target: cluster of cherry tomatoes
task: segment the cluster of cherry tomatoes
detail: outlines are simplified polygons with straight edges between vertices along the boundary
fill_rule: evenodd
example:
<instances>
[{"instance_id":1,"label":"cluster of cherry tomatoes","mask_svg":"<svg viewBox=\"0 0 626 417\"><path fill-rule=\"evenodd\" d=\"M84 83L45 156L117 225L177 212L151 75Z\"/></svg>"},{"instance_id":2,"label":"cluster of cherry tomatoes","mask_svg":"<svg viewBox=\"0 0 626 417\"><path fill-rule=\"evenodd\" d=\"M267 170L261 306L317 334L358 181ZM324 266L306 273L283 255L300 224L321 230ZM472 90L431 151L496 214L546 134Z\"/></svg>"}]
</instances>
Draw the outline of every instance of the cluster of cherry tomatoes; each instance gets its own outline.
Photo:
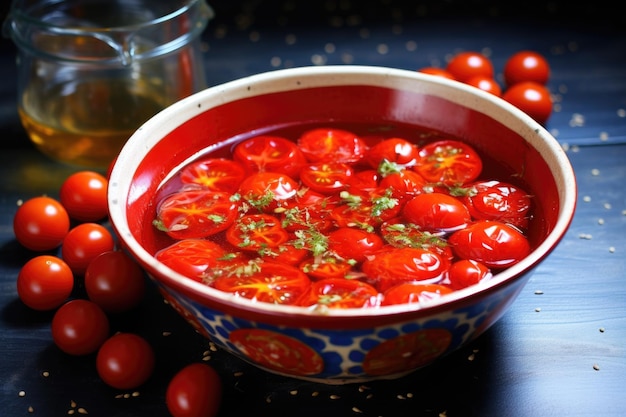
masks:
<instances>
[{"instance_id":1,"label":"cluster of cherry tomatoes","mask_svg":"<svg viewBox=\"0 0 626 417\"><path fill-rule=\"evenodd\" d=\"M537 52L528 50L521 50L508 58L503 69L504 83L504 90L495 77L494 65L489 58L479 52L469 51L459 53L452 57L445 68L433 67L425 67L418 70L421 72L456 80L478 88L500 97L519 108L540 123L545 124L551 115L553 102L550 92L546 85L550 75L550 66L545 57Z\"/></svg>"},{"instance_id":2,"label":"cluster of cherry tomatoes","mask_svg":"<svg viewBox=\"0 0 626 417\"><path fill-rule=\"evenodd\" d=\"M127 332L111 333L109 315L128 312L139 305L145 294L145 275L139 265L123 251L116 247L115 238L104 224L107 214L107 178L95 171L79 171L66 178L61 187L58 199L47 196L37 196L24 201L18 208L12 221L16 240L36 255L25 263L17 275L17 294L26 306L39 311L54 311L51 323L52 339L56 346L67 354L80 356L96 353L96 369L103 382L116 389L133 389L143 384L153 374L155 363L155 352L147 340L138 334ZM176 417L210 417L217 413L221 396L221 381L214 368L202 363L193 363L180 370L169 382L166 398L168 410Z\"/></svg>"},{"instance_id":3,"label":"cluster of cherry tomatoes","mask_svg":"<svg viewBox=\"0 0 626 417\"><path fill-rule=\"evenodd\" d=\"M154 255L164 264L184 275L225 292L262 302L318 308L363 308L418 302L475 284L520 261L530 252L530 244L524 234L531 216L532 199L525 190L505 181L481 177L483 165L480 155L468 144L450 137L436 137L419 146L405 138L374 135L367 137L334 127L319 127L304 131L298 138L288 138L276 134L255 136L238 144L229 159L210 155L185 167L165 186L155 202L156 212L153 224L172 240Z\"/></svg>"}]
</instances>

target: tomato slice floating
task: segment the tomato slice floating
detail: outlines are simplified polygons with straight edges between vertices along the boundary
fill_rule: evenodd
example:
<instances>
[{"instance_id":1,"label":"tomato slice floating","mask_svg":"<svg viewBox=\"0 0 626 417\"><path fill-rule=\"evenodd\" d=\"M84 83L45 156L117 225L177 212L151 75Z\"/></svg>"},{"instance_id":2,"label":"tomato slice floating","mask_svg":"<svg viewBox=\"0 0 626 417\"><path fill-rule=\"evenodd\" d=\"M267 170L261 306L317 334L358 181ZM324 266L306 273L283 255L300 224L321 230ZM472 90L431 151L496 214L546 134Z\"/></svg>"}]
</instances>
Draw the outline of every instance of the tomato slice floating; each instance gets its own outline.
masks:
<instances>
[{"instance_id":1,"label":"tomato slice floating","mask_svg":"<svg viewBox=\"0 0 626 417\"><path fill-rule=\"evenodd\" d=\"M435 183L442 183L448 186L456 186L465 184L476 179L480 174L482 170L482 160L475 150L469 145L460 141L449 139L445 139L428 144L421 148L419 152L420 157L414 169L424 177L428 182Z\"/></svg>"},{"instance_id":2,"label":"tomato slice floating","mask_svg":"<svg viewBox=\"0 0 626 417\"><path fill-rule=\"evenodd\" d=\"M192 184L197 185L204 189L215 191L220 191L234 193L238 190L239 186L246 176L246 171L242 165L232 160L223 158L212 158L195 162L183 168L180 174L180 179L183 184Z\"/></svg>"},{"instance_id":3,"label":"tomato slice floating","mask_svg":"<svg viewBox=\"0 0 626 417\"><path fill-rule=\"evenodd\" d=\"M406 139L397 137L391 137L383 140L370 147L366 153L365 160L371 168L378 169L383 161L394 163L402 167L406 167L414 165L419 157L419 152L417 146Z\"/></svg>"},{"instance_id":4,"label":"tomato slice floating","mask_svg":"<svg viewBox=\"0 0 626 417\"><path fill-rule=\"evenodd\" d=\"M339 199L332 196L326 196L307 188L301 188L294 198L286 201L281 207L274 211L281 219L281 223L286 230L290 232L313 229L323 233L334 226L330 214L333 208L337 206Z\"/></svg>"},{"instance_id":5,"label":"tomato slice floating","mask_svg":"<svg viewBox=\"0 0 626 417\"><path fill-rule=\"evenodd\" d=\"M337 227L355 227L370 231L386 220L396 217L400 213L401 209L398 199L392 197L391 192L380 187L374 190L363 192L340 192L341 204L334 208L331 215L334 220Z\"/></svg>"},{"instance_id":6,"label":"tomato slice floating","mask_svg":"<svg viewBox=\"0 0 626 417\"><path fill-rule=\"evenodd\" d=\"M281 225L281 221L274 216L262 213L245 215L238 219L226 232L226 238L231 245L249 251L257 251L269 248L275 248L284 243L288 240L289 236L286 230Z\"/></svg>"},{"instance_id":7,"label":"tomato slice floating","mask_svg":"<svg viewBox=\"0 0 626 417\"><path fill-rule=\"evenodd\" d=\"M299 186L298 182L292 178L284 174L273 172L258 172L247 177L242 183L240 187L239 192L246 202L260 211L272 213L277 207L285 205L288 201L296 196Z\"/></svg>"},{"instance_id":8,"label":"tomato slice floating","mask_svg":"<svg viewBox=\"0 0 626 417\"><path fill-rule=\"evenodd\" d=\"M213 235L227 229L237 219L239 206L230 193L202 190L184 190L171 195L162 200L157 209L157 217L153 224L174 239L201 238Z\"/></svg>"},{"instance_id":9,"label":"tomato slice floating","mask_svg":"<svg viewBox=\"0 0 626 417\"><path fill-rule=\"evenodd\" d=\"M273 172L282 173L297 179L301 168L306 162L304 155L295 143L283 137L267 135L262 135L248 139L236 146L233 152L233 159L241 163L251 172Z\"/></svg>"},{"instance_id":10,"label":"tomato slice floating","mask_svg":"<svg viewBox=\"0 0 626 417\"><path fill-rule=\"evenodd\" d=\"M348 188L351 178L354 174L354 170L350 165L343 163L329 162L323 163L314 163L305 165L300 172L300 179L303 184L313 190L325 194L333 194Z\"/></svg>"},{"instance_id":11,"label":"tomato slice floating","mask_svg":"<svg viewBox=\"0 0 626 417\"><path fill-rule=\"evenodd\" d=\"M298 303L299 305L308 307L313 306L327 308L343 309L348 308L365 308L376 307L380 304L378 290L368 283L352 279L338 278L328 278L314 282L306 293L302 297Z\"/></svg>"},{"instance_id":12,"label":"tomato slice floating","mask_svg":"<svg viewBox=\"0 0 626 417\"><path fill-rule=\"evenodd\" d=\"M307 159L311 162L336 162L352 164L362 160L368 147L362 139L352 132L345 130L333 128L316 128L303 133L298 140L298 144Z\"/></svg>"},{"instance_id":13,"label":"tomato slice floating","mask_svg":"<svg viewBox=\"0 0 626 417\"><path fill-rule=\"evenodd\" d=\"M397 218L384 222L380 227L380 233L386 243L394 247L401 248L405 247L414 248L418 248L432 251L450 260L453 258L453 253L442 233L435 233L423 230L420 226L412 223L407 223L403 218Z\"/></svg>"},{"instance_id":14,"label":"tomato slice floating","mask_svg":"<svg viewBox=\"0 0 626 417\"><path fill-rule=\"evenodd\" d=\"M298 267L309 276L313 281L330 278L346 278L352 269L352 263L334 256L316 256L304 260Z\"/></svg>"},{"instance_id":15,"label":"tomato slice floating","mask_svg":"<svg viewBox=\"0 0 626 417\"><path fill-rule=\"evenodd\" d=\"M260 262L247 264L241 268L214 280L212 284L216 289L235 294L239 296L257 301L278 304L290 305L295 304L302 294L307 290L311 283L307 275L296 267L288 265L269 262Z\"/></svg>"}]
</instances>

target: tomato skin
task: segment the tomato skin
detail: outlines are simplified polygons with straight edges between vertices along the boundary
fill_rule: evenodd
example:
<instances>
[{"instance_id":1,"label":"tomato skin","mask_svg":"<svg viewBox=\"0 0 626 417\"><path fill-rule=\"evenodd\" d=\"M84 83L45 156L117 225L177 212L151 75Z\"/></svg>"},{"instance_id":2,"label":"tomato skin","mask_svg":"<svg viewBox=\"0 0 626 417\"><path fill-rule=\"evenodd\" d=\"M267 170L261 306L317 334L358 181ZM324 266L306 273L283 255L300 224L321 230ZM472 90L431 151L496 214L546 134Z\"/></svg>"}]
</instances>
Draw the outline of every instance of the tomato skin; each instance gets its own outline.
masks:
<instances>
[{"instance_id":1,"label":"tomato skin","mask_svg":"<svg viewBox=\"0 0 626 417\"><path fill-rule=\"evenodd\" d=\"M13 219L13 228L16 239L21 245L30 250L40 252L51 250L56 248L61 245L70 228L70 219L67 211L59 201L50 197L42 196L31 198L18 207Z\"/></svg>"},{"instance_id":2,"label":"tomato skin","mask_svg":"<svg viewBox=\"0 0 626 417\"><path fill-rule=\"evenodd\" d=\"M61 203L65 208L72 219L81 222L96 222L105 218L108 213L107 193L108 181L104 176L97 172L91 171L78 171L67 177L61 185L59 197Z\"/></svg>"},{"instance_id":3,"label":"tomato skin","mask_svg":"<svg viewBox=\"0 0 626 417\"><path fill-rule=\"evenodd\" d=\"M101 224L88 222L77 225L69 231L63 242L61 250L62 258L68 265L76 276L84 276L86 270L90 262L102 253L115 249L115 242L113 236L109 230Z\"/></svg>"},{"instance_id":4,"label":"tomato skin","mask_svg":"<svg viewBox=\"0 0 626 417\"><path fill-rule=\"evenodd\" d=\"M480 174L482 170L482 160L475 150L469 145L458 140L444 139L430 143L421 148L419 152L420 156L417 163L413 169L415 170L427 181L434 184L441 183L448 186L458 186L475 180Z\"/></svg>"},{"instance_id":5,"label":"tomato skin","mask_svg":"<svg viewBox=\"0 0 626 417\"><path fill-rule=\"evenodd\" d=\"M74 287L74 277L71 268L61 259L55 256L49 255L39 255L26 262L19 271L17 279L17 292L19 297L23 303L34 310L45 311L54 309L66 302Z\"/></svg>"},{"instance_id":6,"label":"tomato skin","mask_svg":"<svg viewBox=\"0 0 626 417\"><path fill-rule=\"evenodd\" d=\"M59 349L68 354L77 356L90 354L96 352L102 345L109 336L110 327L109 320L106 314L99 305L91 301L82 299L74 299L63 304L54 314L51 324L51 329L53 341Z\"/></svg>"},{"instance_id":7,"label":"tomato skin","mask_svg":"<svg viewBox=\"0 0 626 417\"><path fill-rule=\"evenodd\" d=\"M550 75L550 66L546 58L541 54L537 52L528 50L523 50L517 52L508 58L505 64L503 72L506 85L511 86L515 84L528 81L532 81L541 84L546 85Z\"/></svg>"},{"instance_id":8,"label":"tomato skin","mask_svg":"<svg viewBox=\"0 0 626 417\"><path fill-rule=\"evenodd\" d=\"M457 257L464 259L473 259L483 264L489 268L500 269L509 267L517 263L530 253L530 244L526 237L517 229L505 223L497 221L484 220L475 222L464 229L455 232L449 237L448 241Z\"/></svg>"},{"instance_id":9,"label":"tomato skin","mask_svg":"<svg viewBox=\"0 0 626 417\"><path fill-rule=\"evenodd\" d=\"M308 187L314 191L324 194L330 195L349 188L351 178L354 174L354 169L349 165L344 163L328 162L323 163L313 163L305 165L300 172L300 179L304 186Z\"/></svg>"},{"instance_id":10,"label":"tomato skin","mask_svg":"<svg viewBox=\"0 0 626 417\"><path fill-rule=\"evenodd\" d=\"M552 112L552 98L550 92L546 86L532 81L527 81L514 84L503 93L502 98L526 113L540 124L545 124L548 120Z\"/></svg>"},{"instance_id":11,"label":"tomato skin","mask_svg":"<svg viewBox=\"0 0 626 417\"><path fill-rule=\"evenodd\" d=\"M374 285L379 291L383 292L395 285L406 282L436 283L442 280L450 264L449 260L433 252L424 249L414 248L392 248L381 250L364 261L362 265L362 271L367 276L366 281Z\"/></svg>"},{"instance_id":12,"label":"tomato skin","mask_svg":"<svg viewBox=\"0 0 626 417\"><path fill-rule=\"evenodd\" d=\"M359 229L348 227L342 227L333 231L328 234L328 248L342 258L346 260L353 260L357 262L362 262L370 254L377 251L383 247L383 241L378 234Z\"/></svg>"},{"instance_id":13,"label":"tomato skin","mask_svg":"<svg viewBox=\"0 0 626 417\"><path fill-rule=\"evenodd\" d=\"M317 128L304 132L298 139L298 145L309 162L335 162L353 164L361 160L364 156L367 149L367 146L363 140L355 134L349 131L333 128Z\"/></svg>"},{"instance_id":14,"label":"tomato skin","mask_svg":"<svg viewBox=\"0 0 626 417\"><path fill-rule=\"evenodd\" d=\"M492 94L499 97L502 95L502 89L498 82L493 78L482 76L475 76L470 78L466 82L466 84L470 85Z\"/></svg>"},{"instance_id":15,"label":"tomato skin","mask_svg":"<svg viewBox=\"0 0 626 417\"><path fill-rule=\"evenodd\" d=\"M297 195L299 184L291 177L281 173L273 172L258 172L250 175L243 181L240 187L239 192L246 202L261 212L272 213L277 208L286 204Z\"/></svg>"},{"instance_id":16,"label":"tomato skin","mask_svg":"<svg viewBox=\"0 0 626 417\"><path fill-rule=\"evenodd\" d=\"M107 313L120 313L130 310L138 305L143 300L146 285L143 271L137 263L124 252L117 250L102 253L92 260L87 267L84 278L85 289L89 299L97 304Z\"/></svg>"},{"instance_id":17,"label":"tomato skin","mask_svg":"<svg viewBox=\"0 0 626 417\"><path fill-rule=\"evenodd\" d=\"M447 281L449 281L449 286L454 290L465 288L488 279L492 276L490 269L483 264L475 260L463 259L452 263L448 271Z\"/></svg>"},{"instance_id":18,"label":"tomato skin","mask_svg":"<svg viewBox=\"0 0 626 417\"><path fill-rule=\"evenodd\" d=\"M448 71L447 69L436 67L423 67L418 70L418 73L419 72L435 76L439 76L448 79L452 80L456 80L453 74Z\"/></svg>"},{"instance_id":19,"label":"tomato skin","mask_svg":"<svg viewBox=\"0 0 626 417\"><path fill-rule=\"evenodd\" d=\"M524 190L514 185L502 181L494 180L489 181L482 181L467 185L468 193L460 198L467 208L473 220L497 220L511 224L516 227L523 230L527 228L530 218L530 212L532 204L531 196Z\"/></svg>"},{"instance_id":20,"label":"tomato skin","mask_svg":"<svg viewBox=\"0 0 626 417\"><path fill-rule=\"evenodd\" d=\"M98 351L96 359L96 368L99 376L107 385L120 390L132 389L136 388L146 382L153 372L155 364L155 354L151 345L141 336L131 333L117 333L106 340L101 346Z\"/></svg>"},{"instance_id":21,"label":"tomato skin","mask_svg":"<svg viewBox=\"0 0 626 417\"><path fill-rule=\"evenodd\" d=\"M448 233L465 227L471 220L470 213L463 203L457 198L441 193L423 193L414 197L405 204L402 212L404 217L411 223L418 225L424 230L434 232L443 232Z\"/></svg>"},{"instance_id":22,"label":"tomato skin","mask_svg":"<svg viewBox=\"0 0 626 417\"><path fill-rule=\"evenodd\" d=\"M259 214L251 214L245 215L238 219L226 232L226 239L232 245L246 251L257 251L268 248L275 248L288 241L289 235L282 226L280 220L274 216L267 214L261 213Z\"/></svg>"},{"instance_id":23,"label":"tomato skin","mask_svg":"<svg viewBox=\"0 0 626 417\"><path fill-rule=\"evenodd\" d=\"M480 53L472 51L457 53L449 62L445 69L457 80L465 83L470 79L476 76L494 77L494 69L491 60L484 55Z\"/></svg>"},{"instance_id":24,"label":"tomato skin","mask_svg":"<svg viewBox=\"0 0 626 417\"><path fill-rule=\"evenodd\" d=\"M246 140L237 145L234 150L232 156L234 160L239 162L250 172L272 172L281 173L293 178L298 178L299 173L301 168L306 162L305 156L295 143L283 137L268 135L261 135Z\"/></svg>"},{"instance_id":25,"label":"tomato skin","mask_svg":"<svg viewBox=\"0 0 626 417\"><path fill-rule=\"evenodd\" d=\"M231 193L207 190L183 190L170 195L163 199L159 204L157 210L157 215L154 225L174 239L203 238L222 232L232 225L238 214L239 202L233 201Z\"/></svg>"},{"instance_id":26,"label":"tomato skin","mask_svg":"<svg viewBox=\"0 0 626 417\"><path fill-rule=\"evenodd\" d=\"M180 175L180 179L183 184L188 184L195 185L208 190L235 193L246 176L246 169L239 163L230 159L220 158L210 158L192 163L181 170Z\"/></svg>"},{"instance_id":27,"label":"tomato skin","mask_svg":"<svg viewBox=\"0 0 626 417\"><path fill-rule=\"evenodd\" d=\"M221 402L223 389L221 378L214 368L204 363L193 363L180 369L169 382L166 391L166 403L168 410L173 417L213 417L217 415Z\"/></svg>"},{"instance_id":28,"label":"tomato skin","mask_svg":"<svg viewBox=\"0 0 626 417\"><path fill-rule=\"evenodd\" d=\"M401 205L409 199L419 194L423 193L428 184L424 178L418 173L416 171L404 169L399 172L386 175L380 182L379 187L383 189L391 189L391 197L398 199Z\"/></svg>"},{"instance_id":29,"label":"tomato skin","mask_svg":"<svg viewBox=\"0 0 626 417\"><path fill-rule=\"evenodd\" d=\"M312 257L304 260L299 266L300 269L307 274L312 281L315 281L330 278L346 278L352 268L351 263L333 256L322 256L320 257Z\"/></svg>"},{"instance_id":30,"label":"tomato skin","mask_svg":"<svg viewBox=\"0 0 626 417\"><path fill-rule=\"evenodd\" d=\"M305 306L322 306L330 308L364 308L377 307L379 304L379 294L378 290L369 284L356 280L341 278L328 278L314 282L298 302L298 305Z\"/></svg>"},{"instance_id":31,"label":"tomato skin","mask_svg":"<svg viewBox=\"0 0 626 417\"><path fill-rule=\"evenodd\" d=\"M392 137L383 140L370 147L365 154L365 161L372 168L377 170L383 161L392 162L404 168L415 164L419 155L417 146L404 138Z\"/></svg>"},{"instance_id":32,"label":"tomato skin","mask_svg":"<svg viewBox=\"0 0 626 417\"><path fill-rule=\"evenodd\" d=\"M381 305L385 306L389 305L408 304L424 302L435 299L452 292L452 288L438 284L422 284L411 282L406 282L391 287L383 293Z\"/></svg>"}]
</instances>

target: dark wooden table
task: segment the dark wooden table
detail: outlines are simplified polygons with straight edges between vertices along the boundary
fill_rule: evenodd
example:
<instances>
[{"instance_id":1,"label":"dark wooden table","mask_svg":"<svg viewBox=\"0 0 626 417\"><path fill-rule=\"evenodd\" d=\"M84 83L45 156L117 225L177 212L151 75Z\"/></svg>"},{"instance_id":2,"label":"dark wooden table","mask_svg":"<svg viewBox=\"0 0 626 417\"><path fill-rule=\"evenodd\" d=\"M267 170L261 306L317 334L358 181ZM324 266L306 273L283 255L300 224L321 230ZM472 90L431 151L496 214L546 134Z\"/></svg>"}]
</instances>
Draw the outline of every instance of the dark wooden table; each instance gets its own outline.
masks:
<instances>
[{"instance_id":1,"label":"dark wooden table","mask_svg":"<svg viewBox=\"0 0 626 417\"><path fill-rule=\"evenodd\" d=\"M18 201L42 194L56 196L62 180L76 169L50 161L33 149L19 123L16 110L16 74L13 45L5 39L0 44L0 413L1 417L81 415L111 417L168 416L163 397L168 379L187 362L207 360L221 373L225 389L220 416L432 416L589 417L626 416L626 148L626 31L623 19L600 2L583 6L556 2L540 6L525 3L508 9L482 2L404 2L380 1L278 2L212 1L217 15L205 34L207 78L212 85L255 73L293 66L352 63L415 69L430 65L443 66L450 55L463 50L478 50L490 55L500 75L506 58L520 49L532 49L547 55L553 70L549 86L555 97L555 111L546 126L567 150L578 179L579 195L576 217L563 241L538 268L525 289L504 317L474 343L431 366L399 380L360 385L326 386L279 377L258 370L220 351L212 351L210 343L198 335L150 288L146 301L134 312L112 320L112 329L142 333L153 345L158 356L155 374L144 386L130 393L107 388L96 376L94 357L68 357L53 345L50 333L51 313L34 312L23 305L17 296L15 283L20 266L33 255L15 242L11 225Z\"/></svg>"}]
</instances>

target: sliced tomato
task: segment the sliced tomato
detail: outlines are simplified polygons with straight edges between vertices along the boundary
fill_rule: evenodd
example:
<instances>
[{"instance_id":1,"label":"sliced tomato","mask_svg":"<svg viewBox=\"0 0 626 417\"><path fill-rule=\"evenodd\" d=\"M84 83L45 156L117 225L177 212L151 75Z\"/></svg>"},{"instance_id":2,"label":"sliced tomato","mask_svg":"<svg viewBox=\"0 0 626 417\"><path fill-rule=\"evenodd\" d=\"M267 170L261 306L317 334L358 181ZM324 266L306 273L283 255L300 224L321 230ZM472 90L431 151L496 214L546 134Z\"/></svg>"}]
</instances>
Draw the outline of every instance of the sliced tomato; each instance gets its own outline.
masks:
<instances>
[{"instance_id":1,"label":"sliced tomato","mask_svg":"<svg viewBox=\"0 0 626 417\"><path fill-rule=\"evenodd\" d=\"M248 204L263 212L272 212L278 207L285 204L289 200L295 197L298 191L299 185L297 181L285 174L274 172L258 172L250 175L243 181L238 192Z\"/></svg>"},{"instance_id":2,"label":"sliced tomato","mask_svg":"<svg viewBox=\"0 0 626 417\"><path fill-rule=\"evenodd\" d=\"M424 192L428 184L426 180L418 173L416 171L403 169L398 172L391 173L385 176L380 182L380 188L391 190L391 196L399 200L401 204L413 197Z\"/></svg>"},{"instance_id":3,"label":"sliced tomato","mask_svg":"<svg viewBox=\"0 0 626 417\"><path fill-rule=\"evenodd\" d=\"M246 140L237 145L233 152L233 159L237 161L247 168L249 172L273 172L282 173L297 179L301 168L306 162L304 155L295 143L285 138L271 135L261 135Z\"/></svg>"},{"instance_id":4,"label":"sliced tomato","mask_svg":"<svg viewBox=\"0 0 626 417\"><path fill-rule=\"evenodd\" d=\"M403 216L411 223L418 225L421 229L426 231L447 233L463 228L472 220L468 210L462 202L458 199L449 195L441 193L424 193L415 196L406 203L402 211Z\"/></svg>"},{"instance_id":5,"label":"sliced tomato","mask_svg":"<svg viewBox=\"0 0 626 417\"><path fill-rule=\"evenodd\" d=\"M394 247L401 248L407 247L410 248L418 248L432 251L442 256L447 259L452 260L454 255L443 234L423 230L420 226L407 222L401 218L395 218L381 224L380 229L380 233L386 243Z\"/></svg>"},{"instance_id":6,"label":"sliced tomato","mask_svg":"<svg viewBox=\"0 0 626 417\"><path fill-rule=\"evenodd\" d=\"M392 305L403 304L422 303L439 298L443 295L453 292L451 288L444 285L436 284L423 284L411 282L407 282L396 285L390 288L383 293L381 305Z\"/></svg>"},{"instance_id":7,"label":"sliced tomato","mask_svg":"<svg viewBox=\"0 0 626 417\"><path fill-rule=\"evenodd\" d=\"M337 206L339 200L335 197L323 195L308 188L301 188L294 198L286 201L278 208L274 212L281 218L281 222L283 226L287 231L292 232L299 230L307 230L312 228L318 231L323 232L328 230L334 226L330 214L333 208Z\"/></svg>"},{"instance_id":8,"label":"sliced tomato","mask_svg":"<svg viewBox=\"0 0 626 417\"><path fill-rule=\"evenodd\" d=\"M246 251L254 251L265 250L278 247L287 241L289 236L286 230L282 227L279 219L272 215L260 213L256 214L242 215L226 232L226 239L232 245Z\"/></svg>"},{"instance_id":9,"label":"sliced tomato","mask_svg":"<svg viewBox=\"0 0 626 417\"><path fill-rule=\"evenodd\" d=\"M378 188L379 183L381 176L378 171L373 169L363 170L357 171L349 178L348 185L348 190L351 192L356 192L371 191Z\"/></svg>"},{"instance_id":10,"label":"sliced tomato","mask_svg":"<svg viewBox=\"0 0 626 417\"><path fill-rule=\"evenodd\" d=\"M349 164L334 162L325 162L321 163L313 163L304 165L300 173L300 179L304 186L308 187L313 190L325 194L333 194L348 188L351 178L354 174L354 170Z\"/></svg>"},{"instance_id":11,"label":"sliced tomato","mask_svg":"<svg viewBox=\"0 0 626 417\"><path fill-rule=\"evenodd\" d=\"M316 256L305 259L298 267L304 272L314 281L330 278L345 278L349 274L353 267L353 264L344 259L339 258L335 256Z\"/></svg>"},{"instance_id":12,"label":"sliced tomato","mask_svg":"<svg viewBox=\"0 0 626 417\"><path fill-rule=\"evenodd\" d=\"M350 227L342 227L333 231L328 234L328 249L343 259L359 263L365 260L367 256L383 247L383 241L380 236L376 233Z\"/></svg>"},{"instance_id":13,"label":"sliced tomato","mask_svg":"<svg viewBox=\"0 0 626 417\"><path fill-rule=\"evenodd\" d=\"M230 193L202 190L185 190L173 194L162 200L157 209L157 214L154 225L174 239L201 238L210 236L225 230L231 226L237 217L239 205L232 197Z\"/></svg>"},{"instance_id":14,"label":"sliced tomato","mask_svg":"<svg viewBox=\"0 0 626 417\"><path fill-rule=\"evenodd\" d=\"M283 263L289 265L297 265L303 261L309 254L309 251L305 248L297 246L292 242L288 241L275 247L263 247L258 252L259 257L264 260L279 263Z\"/></svg>"},{"instance_id":15,"label":"sliced tomato","mask_svg":"<svg viewBox=\"0 0 626 417\"><path fill-rule=\"evenodd\" d=\"M272 262L258 262L246 265L214 280L212 284L216 289L235 294L239 296L261 302L276 304L293 305L306 292L311 284L310 278L296 267Z\"/></svg>"},{"instance_id":16,"label":"sliced tomato","mask_svg":"<svg viewBox=\"0 0 626 417\"><path fill-rule=\"evenodd\" d=\"M223 158L210 158L192 163L181 170L180 175L180 181L184 184L192 184L208 190L235 193L246 176L246 171L242 165L232 160Z\"/></svg>"},{"instance_id":17,"label":"sliced tomato","mask_svg":"<svg viewBox=\"0 0 626 417\"><path fill-rule=\"evenodd\" d=\"M305 294L301 298L298 303L300 306L322 306L328 308L367 308L379 306L379 294L378 290L369 284L356 280L341 278L327 278L313 283Z\"/></svg>"},{"instance_id":18,"label":"sliced tomato","mask_svg":"<svg viewBox=\"0 0 626 417\"><path fill-rule=\"evenodd\" d=\"M370 231L383 222L397 216L401 210L401 206L398 200L392 196L390 190L385 190L379 187L378 189L361 192L344 192L340 193L341 201L339 205L332 210L331 215L337 227L355 227Z\"/></svg>"},{"instance_id":19,"label":"sliced tomato","mask_svg":"<svg viewBox=\"0 0 626 417\"><path fill-rule=\"evenodd\" d=\"M414 168L419 173L429 182L434 183L441 183L448 186L458 186L475 180L480 174L482 170L482 160L476 151L468 144L457 140L445 139L428 144L421 148L419 152L419 158Z\"/></svg>"},{"instance_id":20,"label":"sliced tomato","mask_svg":"<svg viewBox=\"0 0 626 417\"><path fill-rule=\"evenodd\" d=\"M397 137L394 137L385 139L370 147L366 153L365 160L370 167L377 169L383 161L394 163L402 167L406 167L415 165L419 156L418 147L414 144L406 139Z\"/></svg>"},{"instance_id":21,"label":"sliced tomato","mask_svg":"<svg viewBox=\"0 0 626 417\"><path fill-rule=\"evenodd\" d=\"M374 285L379 291L383 292L395 285L407 282L436 283L444 278L450 264L449 260L431 251L417 248L388 248L369 256L362 264L362 272L367 276L366 280Z\"/></svg>"},{"instance_id":22,"label":"sliced tomato","mask_svg":"<svg viewBox=\"0 0 626 417\"><path fill-rule=\"evenodd\" d=\"M298 144L307 159L311 162L336 162L352 164L361 160L364 156L367 149L366 143L358 136L352 132L345 130L334 128L317 128L305 132L298 138Z\"/></svg>"}]
</instances>

